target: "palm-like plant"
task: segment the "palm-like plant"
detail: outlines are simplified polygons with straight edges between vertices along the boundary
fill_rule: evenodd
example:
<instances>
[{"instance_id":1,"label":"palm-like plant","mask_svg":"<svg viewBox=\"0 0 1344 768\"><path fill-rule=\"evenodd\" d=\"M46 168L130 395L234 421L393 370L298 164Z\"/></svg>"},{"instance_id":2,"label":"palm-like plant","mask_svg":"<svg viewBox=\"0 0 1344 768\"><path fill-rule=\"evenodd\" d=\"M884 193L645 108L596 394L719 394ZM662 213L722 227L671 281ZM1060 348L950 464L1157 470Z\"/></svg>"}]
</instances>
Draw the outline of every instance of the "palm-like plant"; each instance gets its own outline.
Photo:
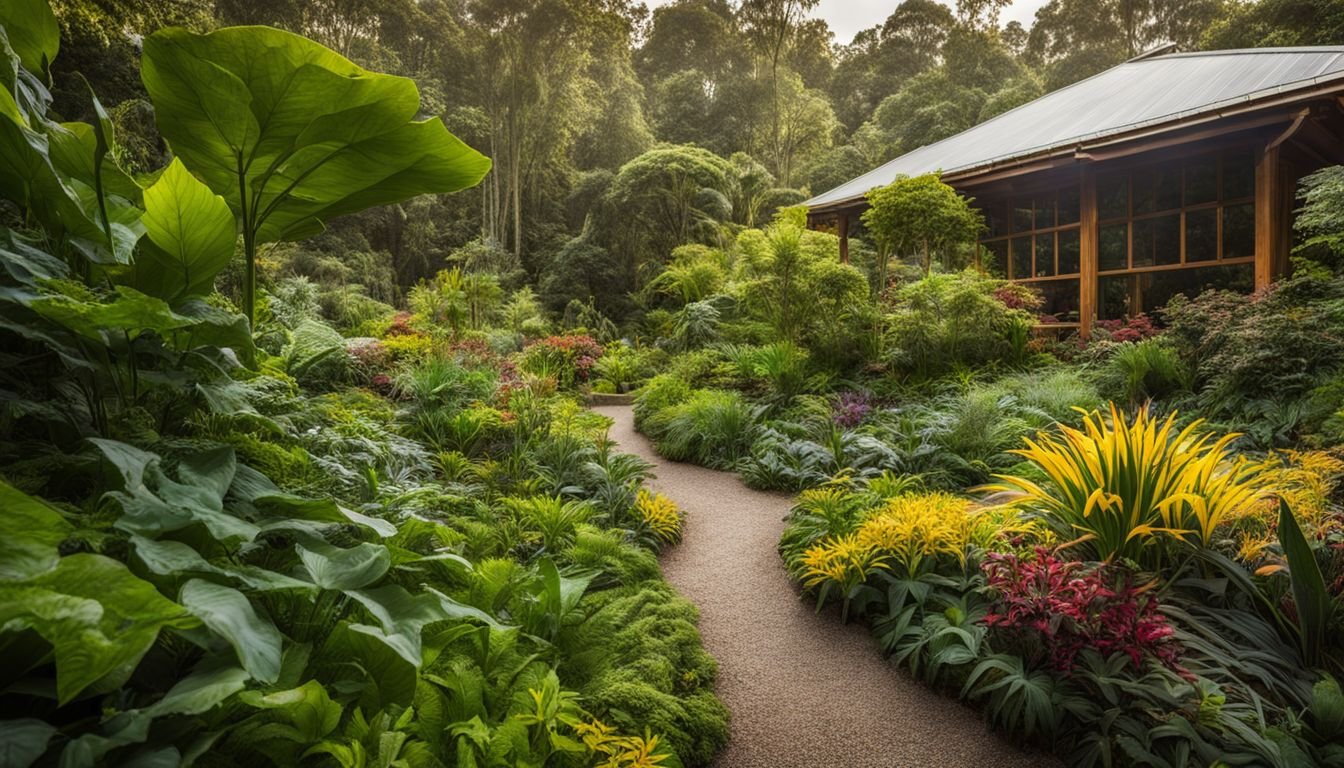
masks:
<instances>
[{"instance_id":1,"label":"palm-like plant","mask_svg":"<svg viewBox=\"0 0 1344 768\"><path fill-rule=\"evenodd\" d=\"M1132 559L1138 561L1161 556L1160 541L1179 541L1208 548L1220 523L1260 501L1270 489L1260 479L1261 472L1241 457L1233 458L1229 447L1237 434L1217 436L1201 429L1203 422L1198 420L1177 432L1175 413L1160 421L1141 409L1131 422L1111 403L1109 421L1098 411L1085 416L1081 430L1062 426L1059 439L1041 432L1022 449L1013 452L1037 465L1051 481L1044 487L1024 478L1004 475L985 489L1014 495L1009 503L1029 509L1060 536L1098 560Z\"/></svg>"}]
</instances>

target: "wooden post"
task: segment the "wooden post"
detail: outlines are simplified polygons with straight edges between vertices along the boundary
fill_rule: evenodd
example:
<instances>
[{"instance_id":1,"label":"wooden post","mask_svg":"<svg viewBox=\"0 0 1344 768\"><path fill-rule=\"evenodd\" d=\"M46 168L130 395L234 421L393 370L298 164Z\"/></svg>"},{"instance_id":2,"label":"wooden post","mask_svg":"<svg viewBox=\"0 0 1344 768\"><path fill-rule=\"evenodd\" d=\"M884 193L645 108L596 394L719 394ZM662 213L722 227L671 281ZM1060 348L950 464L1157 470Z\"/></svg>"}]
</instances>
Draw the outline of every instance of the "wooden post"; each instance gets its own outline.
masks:
<instances>
[{"instance_id":1,"label":"wooden post","mask_svg":"<svg viewBox=\"0 0 1344 768\"><path fill-rule=\"evenodd\" d=\"M1080 284L1079 309L1080 335L1088 339L1097 311L1097 293L1099 254L1099 233L1095 175L1094 168L1089 162L1080 167Z\"/></svg>"},{"instance_id":2,"label":"wooden post","mask_svg":"<svg viewBox=\"0 0 1344 768\"><path fill-rule=\"evenodd\" d=\"M840 263L849 264L848 234L849 224L849 217L847 212L840 212L837 216L837 232L839 239L839 245Z\"/></svg>"},{"instance_id":3,"label":"wooden post","mask_svg":"<svg viewBox=\"0 0 1344 768\"><path fill-rule=\"evenodd\" d=\"M1261 290L1269 286L1284 269L1287 260L1286 245L1286 218L1283 214L1281 168L1279 145L1274 145L1267 148L1261 153L1256 164L1255 177L1255 245L1254 266L1255 290Z\"/></svg>"}]
</instances>

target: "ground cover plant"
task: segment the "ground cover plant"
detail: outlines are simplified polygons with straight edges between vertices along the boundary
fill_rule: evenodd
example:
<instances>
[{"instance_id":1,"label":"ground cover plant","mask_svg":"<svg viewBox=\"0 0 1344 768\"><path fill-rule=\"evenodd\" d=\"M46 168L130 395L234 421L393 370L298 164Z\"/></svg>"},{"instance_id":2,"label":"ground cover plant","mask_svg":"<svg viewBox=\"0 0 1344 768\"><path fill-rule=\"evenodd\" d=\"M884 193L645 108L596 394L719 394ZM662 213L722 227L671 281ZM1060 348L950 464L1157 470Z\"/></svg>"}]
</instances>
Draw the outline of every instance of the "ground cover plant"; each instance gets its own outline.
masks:
<instances>
[{"instance_id":1,"label":"ground cover plant","mask_svg":"<svg viewBox=\"0 0 1344 768\"><path fill-rule=\"evenodd\" d=\"M700 645L695 610L663 582L655 553L680 537L681 513L673 501L643 489L649 465L613 449L604 418L581 410L575 393L609 349L582 333L551 333L520 290L505 305L496 279L449 270L413 297L407 314L355 290L360 302L325 303L301 277L276 279L259 244L305 237L333 216L427 192L445 193L476 184L490 162L447 132L439 119L415 121L419 96L411 81L366 72L313 41L274 29L165 30L145 40L143 73L172 162L145 175L123 169L118 134L109 122L60 123L50 113L45 71L56 56L56 20L44 2L28 0L0 9L0 143L5 165L0 234L0 393L0 643L9 662L0 682L0 752L6 765L554 765L705 765L726 739L726 712L711 691L717 666ZM241 309L215 288L233 266L237 239ZM297 77L305 86L287 91L274 85Z\"/></svg>"}]
</instances>

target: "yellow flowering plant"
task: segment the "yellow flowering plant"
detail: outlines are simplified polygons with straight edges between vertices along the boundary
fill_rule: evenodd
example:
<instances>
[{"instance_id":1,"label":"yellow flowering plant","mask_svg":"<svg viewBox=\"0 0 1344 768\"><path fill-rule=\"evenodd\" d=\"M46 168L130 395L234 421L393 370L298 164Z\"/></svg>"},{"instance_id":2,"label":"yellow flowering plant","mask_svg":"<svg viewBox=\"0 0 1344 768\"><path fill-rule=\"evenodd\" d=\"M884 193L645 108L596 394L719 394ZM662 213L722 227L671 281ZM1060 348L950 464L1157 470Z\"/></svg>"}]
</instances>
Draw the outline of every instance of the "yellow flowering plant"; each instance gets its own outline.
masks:
<instances>
[{"instance_id":1,"label":"yellow flowering plant","mask_svg":"<svg viewBox=\"0 0 1344 768\"><path fill-rule=\"evenodd\" d=\"M680 510L674 501L660 493L653 493L641 488L638 493L635 506L641 522L659 543L666 544L675 543L681 539L682 516Z\"/></svg>"},{"instance_id":2,"label":"yellow flowering plant","mask_svg":"<svg viewBox=\"0 0 1344 768\"><path fill-rule=\"evenodd\" d=\"M1081 430L1061 425L1059 437L1043 433L1026 440L1026 448L1014 451L1039 467L1051 482L1045 486L1021 477L998 475L999 482L983 489L1010 495L1009 506L1029 511L1086 556L1103 561L1129 559L1150 564L1162 557L1165 543L1180 542L1209 548L1220 526L1261 503L1272 489L1262 469L1232 452L1230 446L1237 434L1215 436L1198 420L1178 430L1174 413L1162 420L1142 409L1130 420L1112 402L1108 418L1098 411L1085 414Z\"/></svg>"}]
</instances>

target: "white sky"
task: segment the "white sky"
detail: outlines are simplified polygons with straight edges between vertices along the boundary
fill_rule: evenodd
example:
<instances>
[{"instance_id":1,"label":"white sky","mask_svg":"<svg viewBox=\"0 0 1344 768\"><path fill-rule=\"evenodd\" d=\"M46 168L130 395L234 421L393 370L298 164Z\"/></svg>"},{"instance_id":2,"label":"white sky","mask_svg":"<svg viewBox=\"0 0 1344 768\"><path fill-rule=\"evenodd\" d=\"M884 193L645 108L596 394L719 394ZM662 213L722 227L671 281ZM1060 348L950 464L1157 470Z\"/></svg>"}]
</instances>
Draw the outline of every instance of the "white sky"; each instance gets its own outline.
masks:
<instances>
[{"instance_id":1,"label":"white sky","mask_svg":"<svg viewBox=\"0 0 1344 768\"><path fill-rule=\"evenodd\" d=\"M835 34L835 41L840 44L847 44L859 30L883 23L901 0L821 0L811 15L826 19ZM1001 24L1016 19L1026 27L1030 27L1036 11L1046 0L1017 0L1012 5L1005 9L1001 18ZM672 0L646 0L651 9L668 3ZM950 7L955 5L955 0L939 0Z\"/></svg>"}]
</instances>

